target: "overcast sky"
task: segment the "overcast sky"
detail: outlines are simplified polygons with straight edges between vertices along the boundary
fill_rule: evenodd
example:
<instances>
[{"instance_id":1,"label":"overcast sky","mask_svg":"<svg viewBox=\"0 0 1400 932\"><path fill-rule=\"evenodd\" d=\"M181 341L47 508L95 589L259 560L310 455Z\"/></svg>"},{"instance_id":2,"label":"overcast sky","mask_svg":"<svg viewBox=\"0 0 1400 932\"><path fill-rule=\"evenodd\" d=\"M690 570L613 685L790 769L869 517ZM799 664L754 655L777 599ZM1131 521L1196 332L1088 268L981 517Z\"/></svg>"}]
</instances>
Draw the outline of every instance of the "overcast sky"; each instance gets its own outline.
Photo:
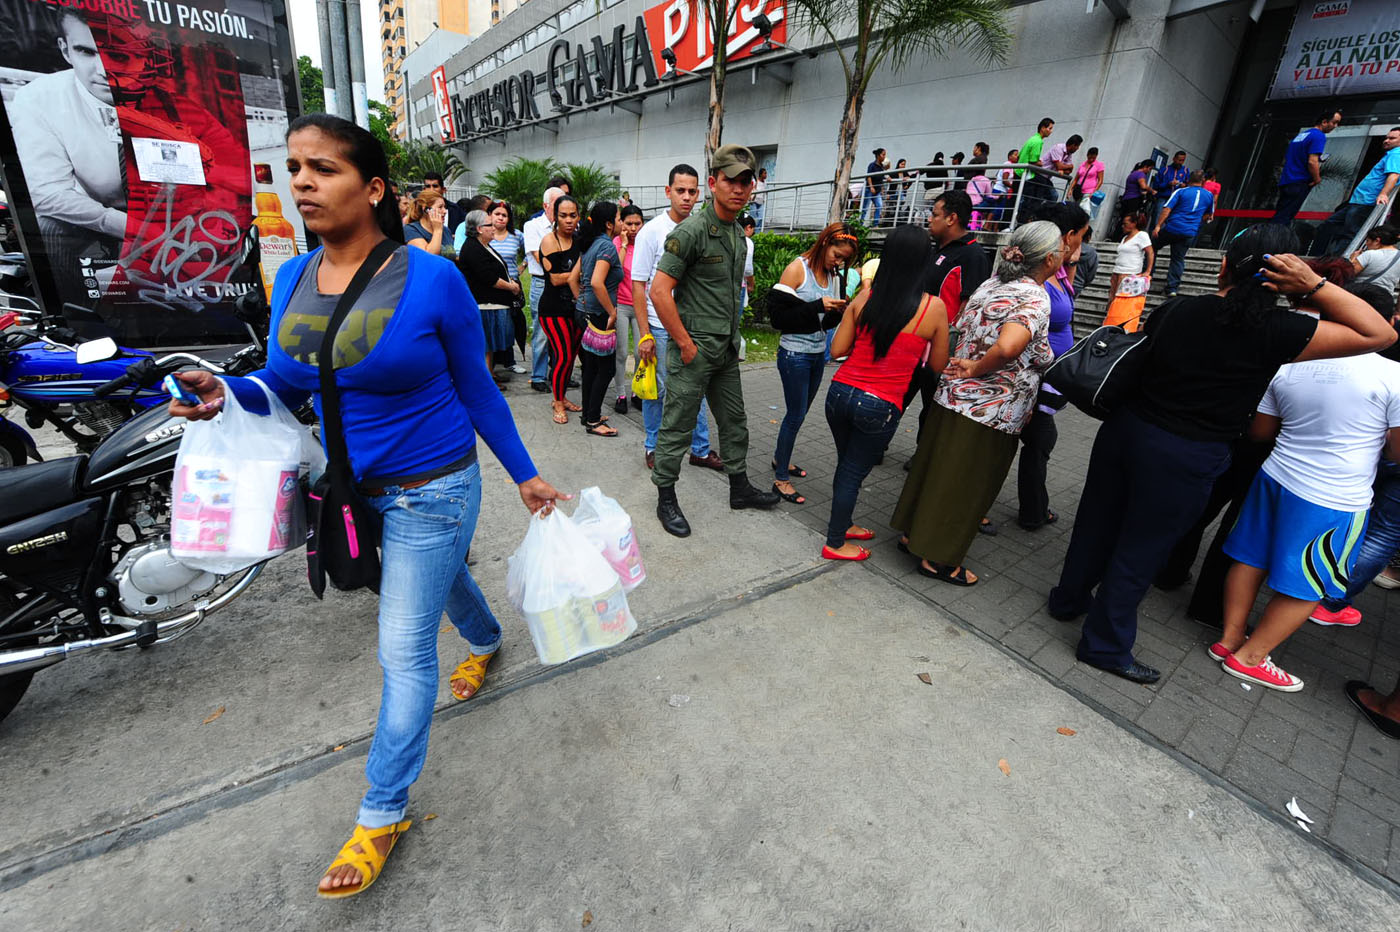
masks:
<instances>
[{"instance_id":1,"label":"overcast sky","mask_svg":"<svg viewBox=\"0 0 1400 932\"><path fill-rule=\"evenodd\" d=\"M378 0L361 0L361 10L367 95L372 100L384 100L384 83L381 56L380 16ZM321 67L320 42L317 21L315 0L288 0L287 4L290 10L295 54L308 56L314 64Z\"/></svg>"}]
</instances>

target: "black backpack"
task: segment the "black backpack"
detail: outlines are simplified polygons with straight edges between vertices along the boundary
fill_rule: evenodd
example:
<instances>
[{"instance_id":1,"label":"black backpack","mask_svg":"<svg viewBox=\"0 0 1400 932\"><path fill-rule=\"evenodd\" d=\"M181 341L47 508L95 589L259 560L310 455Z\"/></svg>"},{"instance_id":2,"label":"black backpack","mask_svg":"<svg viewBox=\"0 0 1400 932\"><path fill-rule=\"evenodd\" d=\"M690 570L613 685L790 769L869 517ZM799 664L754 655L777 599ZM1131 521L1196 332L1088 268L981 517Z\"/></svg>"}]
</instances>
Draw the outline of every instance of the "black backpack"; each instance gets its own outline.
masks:
<instances>
[{"instance_id":1,"label":"black backpack","mask_svg":"<svg viewBox=\"0 0 1400 932\"><path fill-rule=\"evenodd\" d=\"M1053 362L1043 375L1043 381L1059 392L1071 403L1087 414L1101 420L1105 419L1139 388L1143 366L1148 354L1150 337L1145 329L1129 334L1120 325L1100 327L1076 343ZM1167 301L1153 313L1162 314L1173 301Z\"/></svg>"}]
</instances>

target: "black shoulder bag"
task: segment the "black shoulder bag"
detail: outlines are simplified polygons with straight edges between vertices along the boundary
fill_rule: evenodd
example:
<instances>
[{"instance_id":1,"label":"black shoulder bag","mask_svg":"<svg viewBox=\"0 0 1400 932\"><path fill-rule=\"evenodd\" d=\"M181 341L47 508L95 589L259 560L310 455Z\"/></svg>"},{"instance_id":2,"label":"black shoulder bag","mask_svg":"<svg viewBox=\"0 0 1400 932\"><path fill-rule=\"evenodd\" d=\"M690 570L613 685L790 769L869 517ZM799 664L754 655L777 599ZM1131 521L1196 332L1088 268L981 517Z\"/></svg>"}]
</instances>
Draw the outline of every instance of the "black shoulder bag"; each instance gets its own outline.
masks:
<instances>
[{"instance_id":1,"label":"black shoulder bag","mask_svg":"<svg viewBox=\"0 0 1400 932\"><path fill-rule=\"evenodd\" d=\"M349 590L368 588L378 593L380 574L379 546L380 522L378 514L357 494L343 431L333 361L334 342L342 323L374 274L400 244L386 238L371 250L342 295L329 319L319 352L322 427L327 453L327 469L307 492L307 562L309 583L315 595L322 599L327 578L336 589Z\"/></svg>"},{"instance_id":2,"label":"black shoulder bag","mask_svg":"<svg viewBox=\"0 0 1400 932\"><path fill-rule=\"evenodd\" d=\"M1141 371L1147 356L1150 336L1145 329L1129 334L1120 325L1100 326L1057 358L1044 373L1043 380L1086 414L1101 420L1105 419L1136 391L1141 381ZM1154 315L1163 313L1175 301L1166 301L1154 311Z\"/></svg>"}]
</instances>

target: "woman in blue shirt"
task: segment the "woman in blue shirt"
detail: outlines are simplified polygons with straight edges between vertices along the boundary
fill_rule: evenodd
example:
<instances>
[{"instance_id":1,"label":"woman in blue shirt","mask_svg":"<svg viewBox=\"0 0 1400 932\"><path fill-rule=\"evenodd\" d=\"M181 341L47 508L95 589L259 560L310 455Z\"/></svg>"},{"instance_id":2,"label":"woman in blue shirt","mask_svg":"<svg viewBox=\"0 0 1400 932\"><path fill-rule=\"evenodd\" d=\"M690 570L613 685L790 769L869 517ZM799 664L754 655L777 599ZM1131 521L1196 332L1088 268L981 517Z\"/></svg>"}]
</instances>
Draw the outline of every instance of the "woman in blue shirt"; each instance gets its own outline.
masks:
<instances>
[{"instance_id":1,"label":"woman in blue shirt","mask_svg":"<svg viewBox=\"0 0 1400 932\"><path fill-rule=\"evenodd\" d=\"M342 897L362 892L376 879L398 836L407 830L408 790L423 766L438 683L436 639L444 610L469 644L469 657L450 678L454 696L465 700L476 692L500 640L500 628L464 562L478 517L482 490L474 436L480 433L518 485L522 501L533 512L551 508L563 496L539 476L517 433L509 410L486 369L483 331L476 304L453 263L422 250L399 247L380 268L344 322L333 345L346 445L359 491L383 518L378 648L384 679L380 713L366 768L370 787L361 804L354 832L317 887L321 896ZM320 410L318 356L327 321L358 268L378 242L402 236L397 207L388 196L389 172L383 151L370 133L342 119L319 113L294 120L287 135L288 165L294 202L308 230L320 236L323 247L289 261L280 269L275 283L267 367L250 377L219 380L204 370L179 376L202 400L197 407L171 403L172 415L205 420L219 412L226 388L248 409L263 413L267 407L256 377L293 409L312 396Z\"/></svg>"}]
</instances>

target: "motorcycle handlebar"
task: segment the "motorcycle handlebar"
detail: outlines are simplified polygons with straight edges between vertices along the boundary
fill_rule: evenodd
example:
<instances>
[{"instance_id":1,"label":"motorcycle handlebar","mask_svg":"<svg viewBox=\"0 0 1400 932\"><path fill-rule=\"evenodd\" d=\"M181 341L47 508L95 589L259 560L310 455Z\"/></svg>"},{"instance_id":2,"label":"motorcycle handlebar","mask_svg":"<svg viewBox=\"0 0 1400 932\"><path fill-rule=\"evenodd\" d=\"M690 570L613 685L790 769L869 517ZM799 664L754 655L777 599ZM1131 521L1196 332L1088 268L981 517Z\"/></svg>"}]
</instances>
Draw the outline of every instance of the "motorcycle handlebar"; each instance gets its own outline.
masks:
<instances>
[{"instance_id":1,"label":"motorcycle handlebar","mask_svg":"<svg viewBox=\"0 0 1400 932\"><path fill-rule=\"evenodd\" d=\"M142 388L151 388L168 374L178 371L190 364L216 372L223 372L222 367L189 353L175 353L157 359L146 357L129 366L124 374L106 382L94 389L94 397L105 398L117 391L132 385Z\"/></svg>"}]
</instances>

